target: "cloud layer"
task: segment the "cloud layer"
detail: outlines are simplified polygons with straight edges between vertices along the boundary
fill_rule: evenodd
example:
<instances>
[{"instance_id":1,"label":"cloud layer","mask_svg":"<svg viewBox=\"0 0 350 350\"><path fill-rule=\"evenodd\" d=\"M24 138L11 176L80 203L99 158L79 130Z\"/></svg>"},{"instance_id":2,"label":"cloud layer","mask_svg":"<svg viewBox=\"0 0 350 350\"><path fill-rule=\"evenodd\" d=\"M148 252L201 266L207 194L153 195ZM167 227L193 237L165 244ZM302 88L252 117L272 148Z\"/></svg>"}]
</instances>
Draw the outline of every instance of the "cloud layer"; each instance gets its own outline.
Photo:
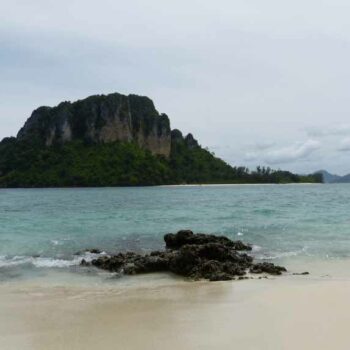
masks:
<instances>
[{"instance_id":1,"label":"cloud layer","mask_svg":"<svg viewBox=\"0 0 350 350\"><path fill-rule=\"evenodd\" d=\"M248 153L246 157L247 160L261 160L265 163L273 165L278 164L283 164L305 159L310 156L314 152L320 148L320 142L315 140L310 139L302 143L298 143L293 145L281 148L275 148L267 150L263 148L255 153Z\"/></svg>"},{"instance_id":2,"label":"cloud layer","mask_svg":"<svg viewBox=\"0 0 350 350\"><path fill-rule=\"evenodd\" d=\"M132 0L125 2L106 0L95 1L89 0L35 0L3 1L0 14L0 137L14 135L34 108L40 105L54 105L63 100L73 100L93 94L114 92L143 94L151 97L160 111L169 114L174 127L193 133L204 146L214 147L215 152L234 165L254 166L268 164L294 171L306 172L324 168L341 173L350 172L346 140L350 138L349 116L350 112L350 72L347 65L350 60L350 24L348 20L349 2L337 0L330 3L313 0L286 2L271 0L234 1L184 0L169 2L158 0Z\"/></svg>"},{"instance_id":3,"label":"cloud layer","mask_svg":"<svg viewBox=\"0 0 350 350\"><path fill-rule=\"evenodd\" d=\"M342 152L346 152L350 151L350 138L346 138L342 140L341 139L340 146L339 145L338 150Z\"/></svg>"}]
</instances>

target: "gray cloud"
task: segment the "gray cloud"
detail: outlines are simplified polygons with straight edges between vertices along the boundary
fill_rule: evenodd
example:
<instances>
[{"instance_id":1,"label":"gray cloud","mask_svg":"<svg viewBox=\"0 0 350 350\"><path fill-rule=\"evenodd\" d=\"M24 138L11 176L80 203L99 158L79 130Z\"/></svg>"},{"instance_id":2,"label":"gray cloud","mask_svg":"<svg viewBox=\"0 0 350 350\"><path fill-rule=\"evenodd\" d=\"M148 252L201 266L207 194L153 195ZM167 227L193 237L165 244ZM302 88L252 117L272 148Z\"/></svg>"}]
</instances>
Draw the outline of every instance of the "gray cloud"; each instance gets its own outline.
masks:
<instances>
[{"instance_id":1,"label":"gray cloud","mask_svg":"<svg viewBox=\"0 0 350 350\"><path fill-rule=\"evenodd\" d=\"M276 146L276 143L272 141L266 141L262 140L258 142L257 142L250 147L253 150L260 152L272 149L273 148Z\"/></svg>"},{"instance_id":2,"label":"gray cloud","mask_svg":"<svg viewBox=\"0 0 350 350\"><path fill-rule=\"evenodd\" d=\"M245 156L248 161L262 159L265 163L270 164L283 164L303 159L309 156L314 152L319 149L321 145L318 141L310 139L302 143L294 144L290 146L277 148L278 149L271 149L266 152L263 148L261 151L249 153Z\"/></svg>"},{"instance_id":3,"label":"gray cloud","mask_svg":"<svg viewBox=\"0 0 350 350\"><path fill-rule=\"evenodd\" d=\"M342 152L346 152L350 151L350 138L347 138L342 140L340 146L339 145L338 150Z\"/></svg>"},{"instance_id":4,"label":"gray cloud","mask_svg":"<svg viewBox=\"0 0 350 350\"><path fill-rule=\"evenodd\" d=\"M342 124L340 125L324 125L323 127L317 126L319 127L311 127L306 130L309 136L314 137L320 138L338 136L350 135L350 124Z\"/></svg>"}]
</instances>

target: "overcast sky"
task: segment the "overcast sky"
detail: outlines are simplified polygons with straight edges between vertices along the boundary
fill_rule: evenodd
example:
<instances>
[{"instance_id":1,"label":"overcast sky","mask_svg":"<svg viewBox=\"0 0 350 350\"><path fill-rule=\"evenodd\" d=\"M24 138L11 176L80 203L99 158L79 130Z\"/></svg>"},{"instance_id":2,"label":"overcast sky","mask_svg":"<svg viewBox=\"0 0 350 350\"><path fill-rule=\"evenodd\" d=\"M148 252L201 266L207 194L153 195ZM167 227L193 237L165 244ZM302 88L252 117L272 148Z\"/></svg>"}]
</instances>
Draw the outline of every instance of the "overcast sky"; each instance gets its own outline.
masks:
<instances>
[{"instance_id":1,"label":"overcast sky","mask_svg":"<svg viewBox=\"0 0 350 350\"><path fill-rule=\"evenodd\" d=\"M202 145L208 147L231 164L253 167L258 164L300 172L309 172L323 168L342 174L350 172L350 1L295 0L291 1L271 0L172 0L101 0L97 1L85 0L2 0L0 6L0 138L16 134L33 109L41 105L55 105L64 100L73 100L96 94L117 92L146 95L153 99L157 109L168 114L174 128L193 133Z\"/></svg>"}]
</instances>

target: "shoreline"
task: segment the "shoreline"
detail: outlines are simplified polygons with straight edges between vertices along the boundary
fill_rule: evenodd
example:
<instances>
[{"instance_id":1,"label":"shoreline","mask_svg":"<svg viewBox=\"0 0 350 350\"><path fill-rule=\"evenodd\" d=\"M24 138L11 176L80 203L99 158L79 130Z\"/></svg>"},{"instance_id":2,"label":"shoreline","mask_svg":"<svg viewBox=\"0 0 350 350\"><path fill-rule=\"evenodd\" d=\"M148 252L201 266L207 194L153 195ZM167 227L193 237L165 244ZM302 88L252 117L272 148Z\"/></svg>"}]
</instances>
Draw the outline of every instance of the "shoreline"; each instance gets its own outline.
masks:
<instances>
[{"instance_id":1,"label":"shoreline","mask_svg":"<svg viewBox=\"0 0 350 350\"><path fill-rule=\"evenodd\" d=\"M292 182L288 183L241 183L213 184L188 184L168 185L163 185L153 186L156 187L211 187L230 186L278 186L283 185L281 186L288 185L324 185L324 183L311 183L313 182L307 183L303 183Z\"/></svg>"},{"instance_id":2,"label":"shoreline","mask_svg":"<svg viewBox=\"0 0 350 350\"><path fill-rule=\"evenodd\" d=\"M0 187L0 190L34 190L41 189L45 190L58 189L101 189L128 188L146 188L179 187L209 187L232 186L268 186L301 185L334 185L341 184L343 185L348 183L329 183L307 182L291 182L287 183L221 183L205 184L207 183L199 184L187 184L153 185L127 186L82 186L50 187Z\"/></svg>"},{"instance_id":3,"label":"shoreline","mask_svg":"<svg viewBox=\"0 0 350 350\"><path fill-rule=\"evenodd\" d=\"M289 276L259 280L216 282L190 282L164 278L160 284L147 283L148 276L141 284L124 287L97 286L93 287L42 286L29 283L14 285L0 285L0 341L5 350L87 350L106 347L126 350L195 349L227 349L233 346L244 350L266 349L273 350L288 349L310 350L334 348L340 350L348 348L348 336L347 323L350 319L348 314L350 286L350 280L322 280L299 276Z\"/></svg>"}]
</instances>

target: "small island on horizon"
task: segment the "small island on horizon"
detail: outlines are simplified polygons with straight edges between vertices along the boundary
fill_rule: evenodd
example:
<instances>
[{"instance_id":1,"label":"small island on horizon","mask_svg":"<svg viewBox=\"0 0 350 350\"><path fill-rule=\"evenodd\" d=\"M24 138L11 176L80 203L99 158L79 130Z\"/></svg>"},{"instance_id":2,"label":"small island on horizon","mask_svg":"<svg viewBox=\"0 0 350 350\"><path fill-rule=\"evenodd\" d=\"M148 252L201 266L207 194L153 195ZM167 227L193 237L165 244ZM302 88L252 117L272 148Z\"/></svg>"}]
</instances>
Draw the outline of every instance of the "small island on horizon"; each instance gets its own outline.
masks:
<instances>
[{"instance_id":1,"label":"small island on horizon","mask_svg":"<svg viewBox=\"0 0 350 350\"><path fill-rule=\"evenodd\" d=\"M93 187L116 186L137 186L193 184L300 183L323 183L322 174L299 175L286 171L260 167L253 171L243 166L231 166L200 145L191 133L185 136L177 129L171 129L168 116L157 111L151 99L142 96L115 93L107 95L96 95L74 102L63 102L55 107L40 107L34 111L15 137L4 138L0 143L0 188L37 187Z\"/></svg>"}]
</instances>

